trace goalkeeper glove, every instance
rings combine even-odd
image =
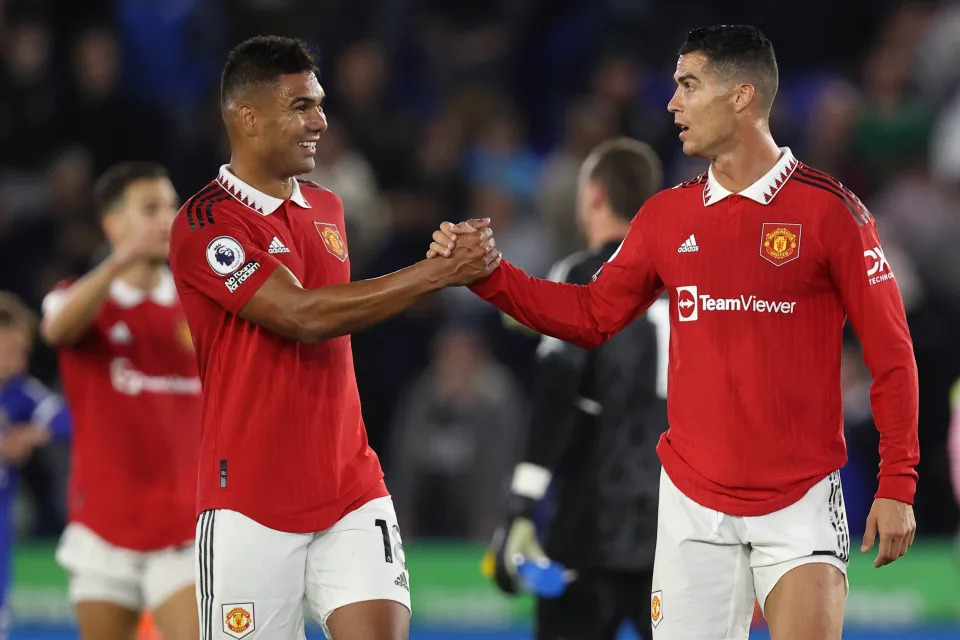
[[[517,465],[513,476],[509,508],[504,524],[496,531],[485,561],[485,574],[493,579],[499,589],[508,594],[515,594],[519,591],[518,578],[518,568],[525,562],[544,563],[550,562],[539,542],[532,516],[536,503],[544,496],[552,475],[548,469],[524,462]]]

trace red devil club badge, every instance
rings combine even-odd
[[[800,247],[802,224],[780,223],[763,223],[761,240],[760,255],[765,259],[778,267],[797,259],[800,254]]]
[[[331,223],[315,222],[315,226],[323,241],[327,250],[338,259],[342,262],[346,261],[348,255],[346,246],[342,238],[336,225]]]

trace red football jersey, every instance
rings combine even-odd
[[[842,327],[848,316],[864,348],[864,357],[875,381],[870,395],[880,438],[879,496],[912,503],[917,480],[918,446],[918,376],[900,292],[880,244],[873,218],[856,197],[831,177],[800,164],[786,148],[779,162],[761,180],[737,195],[727,191],[709,173],[652,197],[638,213],[624,242],[589,285],[579,286],[534,280],[506,262],[473,290],[515,318],[541,332],[588,347],[595,346],[633,320],[666,288],[672,301],[668,385],[668,427],[657,448],[665,470],[678,488],[697,503],[729,514],[750,516],[769,513],[796,502],[811,486],[845,463],[840,373]]]
[[[197,510],[233,509],[273,529],[299,533],[325,530],[351,510],[376,497],[387,496],[379,460],[368,445],[354,371],[350,336],[342,336],[313,345],[279,336],[236,315],[278,265],[284,264],[307,290],[350,281],[350,268],[342,205],[337,195],[313,183],[296,180],[290,200],[275,199],[238,179],[224,165],[217,179],[184,204],[173,225],[170,258],[175,279],[196,346],[203,389],[202,440]]]
[[[195,491],[200,440],[200,382],[191,338],[172,278],[169,272],[149,295],[118,280],[112,283],[109,296],[90,329],[76,344],[59,350],[60,374],[73,422],[69,492],[69,520],[83,524],[114,545],[136,550],[154,550],[188,543],[195,535]],[[43,303],[44,316],[54,314],[69,292],[66,282],[49,293]]]

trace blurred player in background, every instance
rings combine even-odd
[[[376,455],[368,445],[355,378],[349,335],[396,315],[427,294],[446,286],[470,283],[490,273],[498,257],[484,229],[448,261],[424,261],[381,278],[351,283],[342,204],[338,196],[316,184],[294,178],[314,169],[317,139],[326,129],[322,91],[312,57],[300,40],[270,36],[244,41],[229,54],[221,78],[221,109],[231,144],[231,158],[212,182],[184,204],[174,223],[169,258],[196,344],[203,387],[202,440],[198,494],[197,567],[201,633],[204,640],[241,637],[251,631],[271,640],[304,639],[303,599],[332,639],[406,639],[409,625],[410,586],[396,514]]]
[[[19,469],[29,458],[35,449],[45,444],[52,438],[68,438],[70,430],[70,418],[62,399],[48,390],[43,384],[27,375],[27,365],[36,330],[36,317],[15,295],[0,291],[0,640],[6,639],[9,628],[9,605],[7,591],[11,578],[11,566],[14,538],[13,505],[19,485]]]
[[[667,347],[669,335],[669,304],[662,300],[603,346],[592,351],[546,336],[539,343],[535,406],[524,451],[512,477],[510,506],[506,526],[495,535],[496,584],[508,594],[518,591],[516,556],[528,561],[555,560],[577,573],[560,598],[537,598],[536,635],[537,640],[614,640],[623,621],[632,622],[644,638],[652,637],[646,597],[650,594],[656,535],[656,515],[660,468],[655,444],[667,426],[666,405]],[[633,139],[616,139],[597,146],[582,165],[578,188],[578,224],[589,247],[556,263],[548,279],[586,285],[626,237],[630,221],[645,201],[661,188],[662,167],[652,147]],[[550,485],[553,508],[543,549],[538,541],[534,523],[534,510]]]
[[[858,198],[833,178],[798,161],[788,148],[778,148],[770,132],[769,116],[779,82],[773,44],[754,26],[722,26],[692,30],[681,48],[674,78],[677,88],[667,107],[679,128],[684,154],[711,160],[708,173],[651,198],[637,215],[622,245],[587,286],[533,279],[505,261],[473,291],[530,328],[587,347],[598,347],[627,325],[666,289],[671,297],[668,427],[657,448],[662,465],[651,614],[657,640],[747,638],[756,596],[775,639],[841,638],[850,540],[838,469],[846,463],[840,380],[842,328],[848,317],[863,346],[865,361],[872,375],[871,402],[880,441],[879,483],[860,550],[866,553],[881,536],[875,566],[887,565],[905,554],[916,536],[913,506],[919,456],[917,367],[899,288],[879,240],[874,219]],[[430,249],[445,252],[456,246],[458,227],[445,222]]]
[[[81,637],[87,640],[128,640],[136,630],[141,610],[149,610],[165,640],[196,639],[198,630],[192,557],[199,434],[200,387],[193,346],[172,278],[166,264],[171,224],[179,201],[165,169],[149,163],[123,163],[109,169],[96,184],[97,204],[112,252],[100,265],[75,282],[58,286],[43,300],[42,336],[59,351],[60,374],[74,423],[68,505],[68,521],[56,557],[70,573],[69,595],[75,606]]]

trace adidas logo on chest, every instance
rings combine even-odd
[[[290,253],[290,249],[281,242],[277,236],[274,236],[268,248],[268,253],[271,254]]]
[[[698,252],[700,248],[698,245],[694,234],[691,234],[680,246],[677,251],[679,253],[689,253]]]

